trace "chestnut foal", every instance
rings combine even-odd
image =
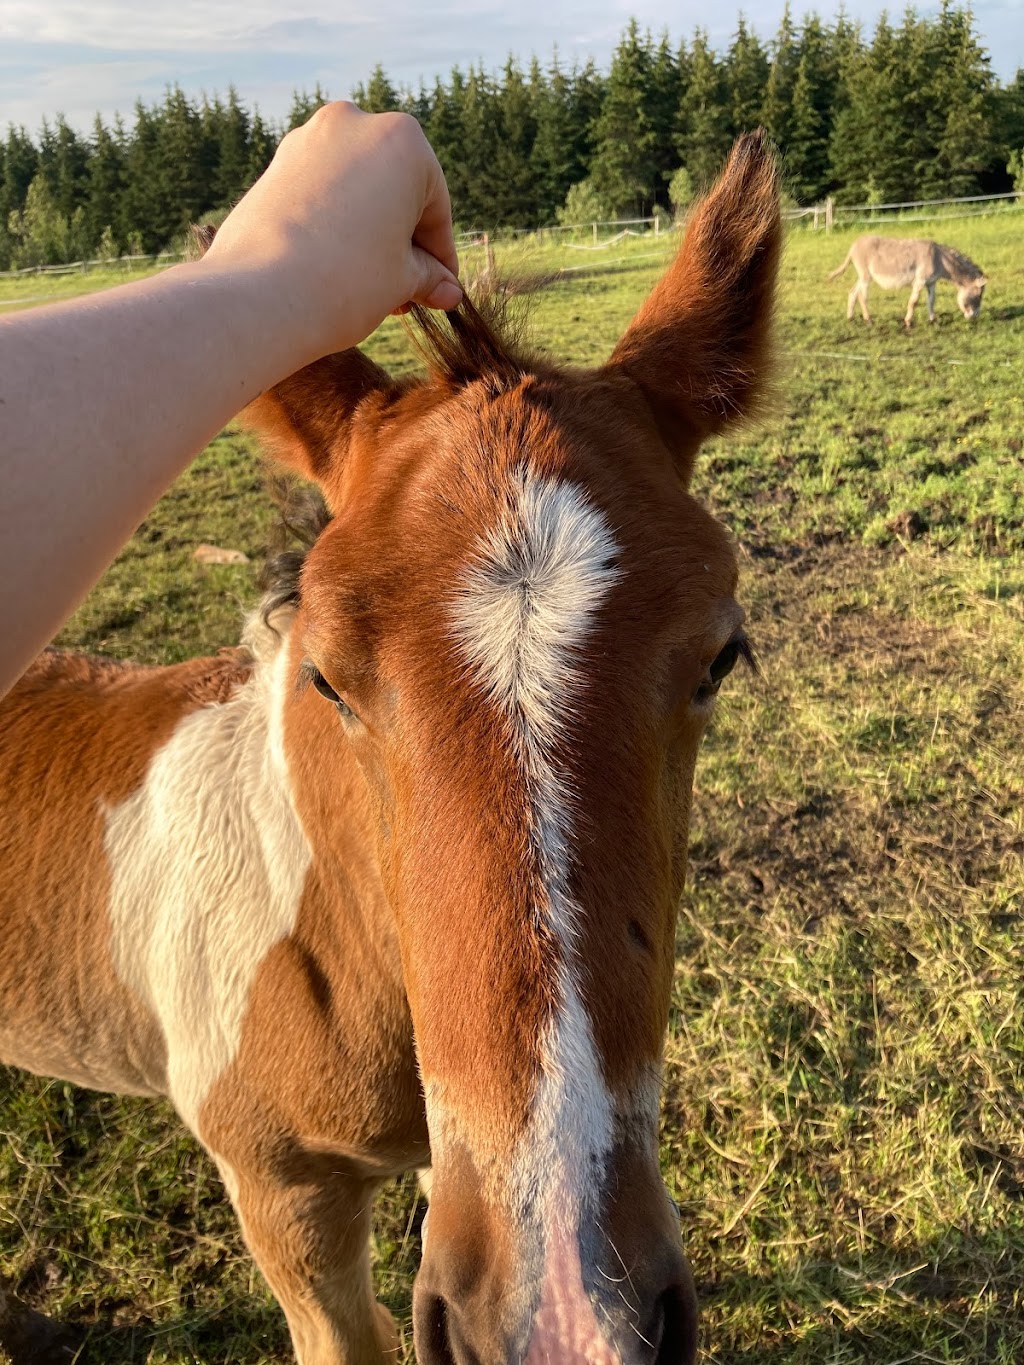
[[[32,1070],[115,1092],[166,1095],[218,1164],[250,1248],[284,1309],[301,1365],[376,1365],[397,1348],[392,1322],[373,1297],[368,1248],[371,1202],[382,1181],[411,1167],[432,1166],[429,1232],[414,1297],[415,1344],[422,1365],[620,1365],[694,1360],[697,1330],[694,1290],[658,1167],[659,1072],[673,974],[675,908],[684,877],[691,780],[698,744],[722,678],[746,652],[730,538],[686,491],[699,443],[751,411],[764,378],[780,234],[774,160],[757,134],[739,140],[720,182],[694,213],[677,257],[603,367],[583,374],[525,356],[468,305],[445,326],[420,315],[432,368],[427,380],[396,382],[356,350],[323,358],[258,399],[245,414],[279,461],[319,486],[332,516],[306,558],[296,592],[266,602],[234,654],[162,668],[132,667],[47,651],[6,700],[0,725],[0,1058]]]

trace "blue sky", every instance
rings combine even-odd
[[[270,118],[285,114],[294,88],[312,88],[318,80],[332,96],[346,96],[379,60],[395,81],[412,84],[474,61],[498,68],[511,50],[526,61],[534,52],[546,61],[556,43],[566,62],[593,55],[603,66],[631,14],[656,32],[667,26],[674,40],[704,25],[717,48],[727,46],[740,1],[710,5],[681,0],[452,0],[429,7],[420,0],[163,0],[0,0],[0,128],[12,121],[36,129],[42,116],[60,110],[75,126],[88,127],[95,112],[130,115],[136,97],[157,101],[168,83],[177,82],[192,95],[223,90],[233,81],[246,104],[257,103]],[[1005,80],[1024,62],[1024,0],[977,0],[976,25],[992,55],[994,71]],[[776,30],[782,0],[748,0],[741,7],[762,38]],[[847,0],[847,12],[870,27],[884,7],[880,0]],[[812,7],[829,16],[832,6],[806,6],[796,1],[795,14]]]

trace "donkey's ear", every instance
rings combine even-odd
[[[763,131],[740,136],[718,182],[692,213],[675,261],[647,299],[614,351],[608,370],[626,374],[645,394],[662,436],[677,459],[682,477],[688,480],[696,447],[701,440],[752,413],[768,376],[768,358],[775,285],[781,242],[777,162]]]
[[[263,440],[270,455],[302,477],[320,484],[326,492],[351,440],[353,422],[362,403],[373,396],[390,396],[399,388],[389,375],[356,348],[324,357],[297,372],[259,396],[238,414],[241,424],[257,433]],[[216,228],[211,225],[192,225],[192,244],[196,255],[203,256],[215,240]]]
[[[356,348],[328,355],[296,372],[251,402],[239,415],[239,421],[262,438],[270,456],[302,476],[321,485],[331,502],[330,489],[350,445],[357,417],[379,407],[398,391],[400,385]]]

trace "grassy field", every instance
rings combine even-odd
[[[678,976],[668,1047],[662,1154],[702,1298],[705,1359],[724,1365],[976,1365],[1024,1360],[1024,605],[1024,214],[912,228],[951,242],[983,264],[991,280],[979,323],[968,326],[941,285],[938,326],[902,332],[903,295],[874,294],[875,327],[844,320],[851,278],[827,284],[852,235],[793,232],[784,264],[779,403],[765,425],[708,449],[697,488],[739,538],[750,627],[764,672],[729,685],[698,766],[690,883],[679,922]],[[256,1365],[289,1357],[282,1318],[242,1247],[215,1172],[164,1105],[94,1095],[0,1071],[0,1267],[33,1305],[87,1330],[82,1361]],[[234,641],[273,522],[247,440],[229,429],[168,494],[63,635],[63,643],[157,663]],[[583,266],[550,282],[533,300],[534,335],[555,355],[584,364],[603,358],[665,261],[665,245],[647,239],[591,254],[559,248],[520,263],[538,275]],[[375,1244],[379,1290],[406,1330],[422,1210],[410,1181],[382,1197]],[[244,549],[254,564],[202,569],[190,557],[201,540]],[[395,369],[411,364],[400,329],[386,325],[370,348]]]

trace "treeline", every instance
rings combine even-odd
[[[680,206],[716,173],[736,133],[763,124],[783,151],[787,189],[797,202],[815,202],[832,193],[841,202],[889,202],[1011,189],[1010,164],[1024,185],[1024,70],[1004,87],[995,80],[969,11],[946,4],[934,19],[907,10],[898,26],[883,16],[870,36],[843,15],[830,24],[811,14],[795,25],[787,6],[774,39],[764,44],[741,17],[727,51],[715,52],[702,30],[677,46],[629,24],[605,72],[594,65],[507,61],[500,74],[473,67],[413,90],[395,87],[381,67],[352,94],[369,110],[404,109],[421,121],[445,168],[458,221],[465,227],[530,226],[651,212],[657,206]],[[195,102],[173,87],[159,106],[136,105],[132,127],[96,119],[90,136],[83,136],[59,116],[34,137],[12,126],[0,151],[0,269],[159,250],[176,244],[189,223],[224,211],[264,169],[284,131],[304,121],[325,98],[321,91],[296,96],[286,125],[274,125],[243,106],[236,93]]]

